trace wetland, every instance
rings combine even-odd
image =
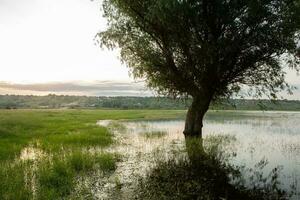
[[[300,112],[268,111],[209,111],[204,120],[203,143],[205,154],[202,161],[195,167],[189,163],[183,133],[185,111],[137,110],[26,110],[6,111],[2,110],[0,114],[0,140],[1,146],[0,159],[0,182],[1,186],[0,193],[1,199],[156,199],[236,199],[247,196],[248,199],[257,199],[255,195],[260,195],[261,199],[298,199],[300,190]]]

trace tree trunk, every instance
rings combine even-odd
[[[189,158],[190,159],[192,163],[196,163],[201,160],[204,155],[205,155],[203,147],[202,132],[203,122],[203,118],[209,107],[210,101],[211,99],[207,97],[205,98],[194,97],[193,100],[192,104],[189,109],[187,113],[185,124],[184,135],[185,135],[186,147]]]
[[[193,97],[193,101],[189,109],[188,110],[185,123],[185,127],[184,132],[185,138],[190,138],[188,137],[195,138],[202,138],[202,132],[203,122],[203,118],[209,107],[210,102],[210,98],[206,97],[206,98]]]

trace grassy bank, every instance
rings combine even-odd
[[[101,149],[105,148],[114,143],[112,134],[105,128],[96,125],[97,120],[118,119],[135,119],[168,118],[176,118],[184,115],[184,111],[161,111],[147,110],[143,111],[128,110],[124,111],[110,110],[0,110],[0,199],[48,199],[75,198],[79,194],[74,194],[77,179],[95,171],[101,171],[105,173],[111,173],[115,168],[115,163],[118,156],[108,153],[104,153]],[[90,191],[84,191],[86,196]]]

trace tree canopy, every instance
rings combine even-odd
[[[108,20],[108,29],[98,34],[101,44],[110,48],[119,48],[121,52],[121,58],[129,67],[134,77],[145,79],[149,87],[156,89],[160,92],[175,95],[188,95],[193,97],[195,103],[191,105],[192,118],[199,122],[193,123],[192,127],[201,121],[212,99],[231,94],[240,90],[243,85],[253,88],[258,96],[266,95],[272,98],[276,98],[276,93],[288,86],[285,81],[285,73],[283,69],[287,65],[295,70],[299,69],[299,56],[300,26],[300,0],[295,0],[103,0],[104,15]],[[198,110],[195,115],[192,110]]]
[[[121,57],[127,64],[135,78],[145,78],[149,86],[163,92],[174,94],[186,94],[194,96],[200,92],[211,93],[215,97],[236,91],[242,85],[254,86],[261,92],[274,97],[277,91],[285,86],[283,66],[287,63],[295,69],[300,60],[296,57],[300,25],[300,4],[298,0],[172,0],[105,0],[103,4],[105,16],[108,20],[109,27],[106,31],[99,33],[100,42],[110,48],[120,47],[121,51]],[[282,62],[283,57],[287,62]]]

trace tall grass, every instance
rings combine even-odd
[[[0,110],[0,161],[13,159],[19,155],[22,149],[30,144],[38,144],[46,151],[59,151],[60,147],[64,146],[69,148],[88,147],[98,146],[103,147],[110,145],[113,141],[110,133],[105,128],[96,126],[95,125],[98,120],[111,119],[139,119],[162,118],[175,118],[184,116],[184,111],[172,111],[158,112],[155,110],[74,110]]]
[[[142,133],[144,137],[148,139],[161,138],[165,136],[166,136],[167,132],[163,131],[147,131],[149,132]]]
[[[7,162],[3,163],[3,161],[0,165],[0,199],[7,200],[26,200],[31,199],[33,198],[33,194],[31,186],[31,182],[30,180],[32,176],[31,175],[27,170],[31,167],[31,163],[27,162],[7,163]]]
[[[90,172],[99,171],[99,170],[105,173],[110,173],[114,171],[116,167],[116,163],[117,155],[106,153],[94,154],[87,152],[77,151],[62,155],[58,155],[35,162],[31,161],[16,161],[12,163],[2,163],[0,167],[0,199],[9,200],[33,199],[34,197],[45,200],[60,199],[68,198],[74,191],[76,184],[78,178],[88,175]]]
[[[70,155],[63,158],[55,158],[41,163],[37,172],[38,189],[37,192],[38,199],[63,199],[69,197],[74,191],[76,184],[76,179],[80,178],[88,173],[96,170],[100,170],[106,173],[111,172],[115,169],[116,165],[115,166],[116,157],[112,154],[105,153],[101,154],[97,154],[93,155],[89,153],[75,152]]]

